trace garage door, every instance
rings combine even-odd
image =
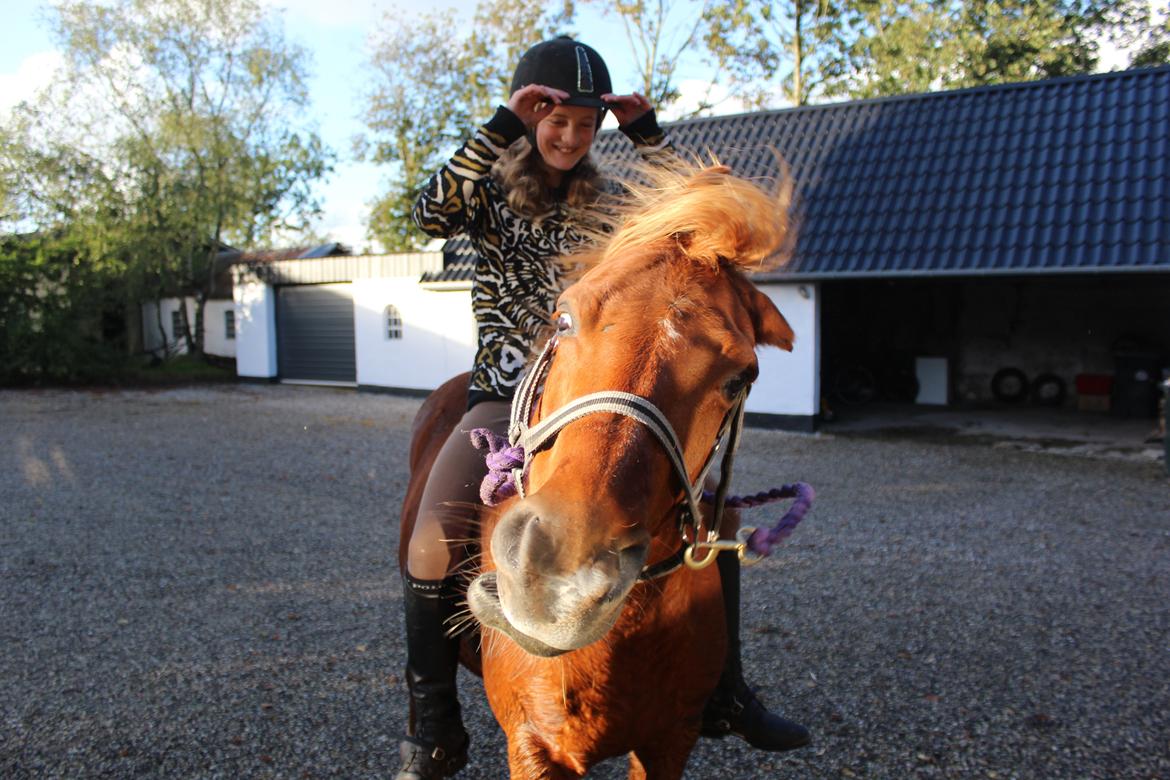
[[[277,301],[278,365],[281,380],[352,384],[356,382],[354,320],[351,285],[347,284],[280,286]]]

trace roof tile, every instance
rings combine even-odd
[[[1135,267],[1170,270],[1170,203],[1165,181],[1170,168],[1170,66],[1135,71],[683,121],[667,126],[673,141],[685,152],[715,154],[747,178],[776,176],[773,147],[787,160],[796,181],[797,208],[803,216],[789,274],[807,277],[884,273],[924,275],[957,272],[1003,273],[1049,269],[1104,270]],[[633,159],[627,141],[613,130],[599,135],[595,153],[616,163]]]

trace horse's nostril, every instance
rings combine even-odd
[[[522,508],[512,512],[503,519],[493,535],[492,542],[494,556],[498,564],[502,564],[513,571],[519,567],[523,538],[523,531],[530,521],[532,514]]]
[[[556,544],[541,520],[539,513],[532,507],[518,507],[503,519],[492,536],[492,550],[498,566],[513,572],[541,571],[550,567],[556,552]]]

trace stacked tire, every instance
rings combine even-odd
[[[991,382],[991,391],[997,401],[1010,404],[1019,404],[1029,400],[1035,405],[1047,407],[1060,407],[1068,396],[1065,381],[1055,374],[1045,373],[1039,375],[1030,381],[1023,371],[1014,367],[1006,367],[998,370],[993,376]]]

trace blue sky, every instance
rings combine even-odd
[[[307,47],[313,54],[311,89],[314,115],[324,140],[341,156],[335,174],[319,188],[325,212],[317,228],[328,238],[343,241],[360,251],[366,244],[364,223],[368,202],[376,196],[385,171],[351,160],[351,138],[363,129],[357,117],[361,109],[361,97],[366,87],[367,36],[395,4],[370,0],[270,0],[270,6],[284,9],[287,37]],[[0,111],[5,109],[37,87],[54,66],[53,46],[44,24],[39,21],[47,4],[38,0],[9,0],[5,5],[4,24],[0,26]],[[602,18],[597,11],[585,5],[579,11],[575,28],[581,38],[595,46],[605,56],[615,79],[615,89],[632,90],[637,79],[625,46],[625,37],[618,22]],[[452,7],[471,15],[475,0],[432,0],[428,8]],[[622,45],[607,46],[608,41]]]

